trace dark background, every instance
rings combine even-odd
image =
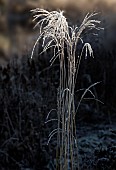
[[[81,63],[75,91],[75,105],[77,105],[81,95],[81,93],[77,94],[76,91],[81,88],[86,88],[96,82],[102,82],[92,89],[92,90],[98,99],[105,103],[103,104],[93,101],[83,101],[77,115],[77,133],[78,137],[80,170],[95,169],[99,170],[106,169],[115,170],[116,164],[115,160],[116,156],[116,143],[115,139],[116,135],[116,64],[116,0],[88,0],[78,1],[74,0],[70,1],[66,0],[14,0],[0,0],[0,170],[14,170],[19,169],[30,170],[55,169],[55,154],[56,138],[54,138],[49,146],[46,145],[50,131],[55,128],[58,124],[45,124],[45,120],[48,113],[51,109],[57,108],[57,89],[59,85],[59,63],[57,60],[51,68],[50,66],[50,59],[52,54],[52,50],[47,51],[46,54],[38,55],[42,50],[40,42],[36,48],[34,54],[32,62],[30,59],[32,49],[38,35],[38,29],[33,30],[34,22],[32,22],[32,14],[30,10],[37,7],[44,8],[51,11],[60,9],[65,11],[64,15],[66,16],[69,23],[69,25],[79,25],[82,21],[86,13],[95,11],[100,12],[96,18],[101,21],[101,25],[99,25],[105,29],[98,32],[98,36],[95,36],[90,33],[83,33],[83,41],[91,43],[94,53],[94,59],[89,57],[87,59],[83,58]],[[52,112],[51,118],[56,118],[56,112]],[[81,49],[79,45],[77,49],[77,53],[78,55]]]

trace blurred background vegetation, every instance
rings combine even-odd
[[[82,170],[89,169],[91,164],[92,170],[96,169],[114,170],[116,166],[115,153],[115,146],[114,148],[116,129],[115,125],[116,115],[116,0],[0,0],[0,130],[0,166],[1,170],[19,170],[28,170],[25,168],[33,168],[31,170],[49,170],[51,165],[53,170],[53,162],[51,163],[55,158],[55,140],[53,140],[50,146],[46,146],[48,135],[52,129],[56,128],[58,124],[45,125],[45,118],[49,111],[57,107],[57,90],[59,83],[59,64],[57,60],[52,67],[49,67],[50,63],[49,62],[52,52],[53,51],[47,50],[45,54],[38,55],[41,50],[41,41],[37,46],[34,53],[33,59],[30,63],[31,52],[38,35],[38,29],[33,30],[34,22],[32,22],[32,15],[30,10],[34,8],[44,8],[48,10],[65,10],[64,14],[67,18],[69,25],[77,24],[79,26],[86,14],[93,11],[100,12],[97,17],[97,19],[102,21],[100,26],[105,29],[100,31],[96,37],[91,32],[83,34],[83,41],[91,43],[94,53],[95,59],[89,58],[87,60],[83,57],[77,81],[76,90],[82,88],[86,88],[90,85],[98,81],[102,81],[99,85],[92,89],[98,99],[104,102],[104,106],[93,101],[83,101],[82,105],[77,115],[77,119],[79,146],[79,152],[81,160],[80,165]],[[75,105],[77,105],[80,95],[75,95]],[[80,43],[77,49],[77,55],[80,51],[82,46],[81,47]],[[54,111],[50,118],[55,118],[56,114]],[[45,166],[49,166],[46,169]]]
[[[106,50],[113,48],[112,43],[114,43],[115,39],[116,27],[116,0],[78,0],[79,1],[73,0],[40,0],[0,0],[0,64],[5,64],[12,58],[12,54],[16,54],[20,57],[24,54],[30,54],[36,35],[38,30],[36,28],[36,33],[33,29],[32,16],[30,12],[30,10],[37,7],[44,8],[50,10],[56,9],[60,9],[64,10],[68,20],[70,24],[76,24],[78,25],[82,20],[87,12],[94,11],[99,12],[101,13],[99,17],[102,22],[102,25],[105,29],[104,33],[101,34],[99,39],[103,41],[97,45],[101,46],[101,49],[103,45]]]

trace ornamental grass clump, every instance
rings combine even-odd
[[[94,29],[99,30],[100,28],[96,26],[101,22],[91,18],[97,15],[97,13],[87,14],[84,19],[82,23],[79,27],[73,27],[69,26],[67,21],[64,15],[63,16],[63,11],[54,11],[50,12],[46,10],[37,8],[37,9],[32,10],[34,17],[33,21],[37,21],[35,28],[39,25],[40,34],[36,41],[32,51],[31,58],[33,57],[34,50],[39,40],[43,39],[43,52],[50,48],[53,48],[55,54],[51,57],[50,61],[52,65],[56,59],[59,58],[60,64],[60,82],[58,90],[57,101],[57,119],[49,119],[50,114],[48,114],[46,122],[53,121],[58,121],[58,127],[51,132],[49,136],[48,144],[53,136],[57,134],[57,146],[56,157],[57,161],[56,165],[56,169],[61,170],[65,169],[66,170],[70,170],[68,169],[74,170],[78,168],[79,169],[78,149],[77,146],[76,124],[75,122],[76,110],[74,102],[74,95],[76,80],[83,52],[85,49],[85,57],[87,58],[88,54],[93,57],[93,51],[91,45],[88,43],[84,43],[82,39],[81,40],[81,35],[85,29]],[[76,52],[77,46],[79,41],[81,41],[83,45],[82,51],[80,55],[76,57]],[[95,97],[88,87],[86,91],[90,92],[94,98]],[[64,55],[64,50],[68,51],[67,52],[67,56]],[[83,93],[84,98],[85,93]],[[79,108],[80,101],[78,106]]]

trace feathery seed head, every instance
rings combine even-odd
[[[37,27],[39,24],[40,26],[40,33],[43,33],[46,38],[46,36],[47,34],[47,37],[53,35],[59,40],[63,39],[65,38],[68,31],[68,24],[65,17],[63,15],[63,11],[55,11],[49,12],[45,10],[40,9],[36,9],[35,11],[34,9],[34,13],[36,13],[34,17],[34,20],[38,19],[39,18],[40,18],[39,22],[36,22],[38,23],[34,26]]]
[[[46,10],[37,8],[38,9],[31,10],[34,14],[33,18],[34,17],[33,21],[39,19],[36,24],[34,28],[36,28],[38,25],[40,29],[40,34],[34,46],[32,51],[31,58],[32,58],[35,47],[40,39],[43,38],[43,45],[44,47],[43,52],[47,50],[49,48],[53,47],[55,52],[56,47],[60,53],[60,49],[64,49],[64,45],[62,44],[66,43],[67,44],[67,48],[70,52],[70,53],[73,57],[75,54],[76,47],[80,39],[83,44],[83,40],[81,39],[81,35],[85,29],[89,28],[90,29],[95,29],[99,30],[100,28],[96,25],[100,23],[100,21],[92,19],[91,19],[92,17],[97,15],[97,13],[87,14],[84,19],[82,23],[79,27],[75,26],[76,27],[69,27],[68,23],[65,16],[63,14],[64,11],[52,11],[50,12]],[[93,56],[93,52],[91,47],[89,43],[88,43],[84,45],[84,48],[86,48],[86,57],[87,55],[87,49],[89,50],[90,56]],[[47,39],[47,44],[46,42]],[[54,60],[54,57],[53,58]]]
[[[45,46],[43,50],[43,52],[47,50],[48,48],[52,47],[56,48],[57,46],[58,48],[62,46],[62,42],[67,41],[68,41],[67,39],[69,30],[68,29],[68,22],[66,20],[65,16],[63,15],[63,11],[54,11],[50,12],[43,9],[36,8],[38,9],[31,10],[34,14],[33,18],[34,17],[33,21],[39,19],[39,20],[35,26],[34,28],[37,28],[35,27],[40,26],[40,34],[34,46],[32,51],[31,58],[32,58],[35,47],[40,39],[43,38],[43,47],[47,38],[48,43]],[[52,44],[54,43],[55,45]]]
[[[94,57],[93,54],[93,50],[90,44],[91,43],[85,43],[83,49],[85,48],[86,52],[85,50],[85,60],[87,57],[87,52],[89,52],[89,55],[93,57]]]

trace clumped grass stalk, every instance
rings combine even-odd
[[[57,133],[57,156],[56,154],[57,162],[56,169],[61,170],[65,169],[66,170],[70,170],[68,169],[74,170],[78,168],[79,170],[78,152],[77,143],[75,118],[76,114],[76,110],[74,102],[74,95],[76,79],[77,77],[81,60],[84,49],[85,49],[85,58],[89,55],[93,57],[93,51],[91,45],[88,43],[84,43],[82,39],[81,40],[81,35],[85,29],[95,29],[99,30],[100,28],[96,25],[100,23],[100,21],[92,19],[98,13],[87,14],[84,19],[80,27],[70,27],[64,15],[63,16],[63,11],[54,11],[50,12],[46,10],[37,8],[31,11],[34,13],[34,21],[38,19],[37,23],[35,27],[39,26],[40,34],[33,48],[31,58],[33,57],[34,50],[39,40],[43,38],[43,53],[49,48],[54,48],[54,54],[50,61],[52,65],[56,59],[59,58],[60,64],[60,84],[58,90],[57,105],[57,119],[49,119],[50,112],[47,117],[47,122],[52,121],[57,121],[59,126],[50,133],[48,143],[49,143],[52,137]],[[76,51],[77,47],[79,40],[84,44],[80,55],[76,57]],[[64,55],[64,49],[68,50],[67,51],[67,56]],[[89,87],[86,91],[88,91],[94,96]],[[68,60],[67,69],[66,68],[66,60]],[[82,97],[86,96],[84,92]],[[78,106],[79,108],[80,101]]]

